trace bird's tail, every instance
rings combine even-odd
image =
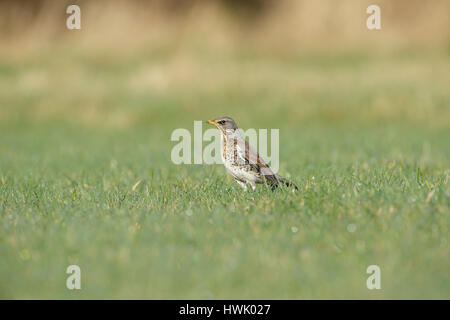
[[[272,190],[276,189],[280,184],[288,187],[292,187],[296,190],[298,190],[298,188],[295,184],[288,180],[275,173],[276,174],[270,175],[266,175],[264,176],[266,181],[272,188]]]
[[[278,181],[288,187],[292,187],[296,190],[298,190],[298,188],[295,184],[288,180],[284,178],[277,174],[276,174]]]

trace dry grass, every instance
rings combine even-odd
[[[431,2],[404,0],[391,1],[387,0],[368,1],[346,0],[337,2],[332,0],[317,1],[311,0],[286,0],[282,1],[266,1],[271,5],[259,15],[243,14],[238,8],[225,10],[223,6],[214,1],[191,1],[191,5],[179,10],[168,10],[163,1],[151,1],[147,3],[124,1],[77,1],[82,10],[82,31],[68,31],[65,26],[65,9],[69,3],[62,1],[39,1],[33,6],[26,2],[4,2],[0,5],[2,20],[0,31],[1,40],[6,44],[4,50],[24,53],[38,49],[43,50],[56,44],[85,49],[108,48],[121,52],[143,47],[150,48],[166,47],[174,50],[202,46],[221,51],[232,51],[243,46],[278,52],[301,52],[313,49],[334,50],[352,47],[367,47],[388,50],[395,48],[409,46],[448,46],[450,35],[450,3],[445,0],[438,0]],[[367,15],[364,10],[371,4],[378,4],[382,11],[382,31],[369,32],[365,26]]]

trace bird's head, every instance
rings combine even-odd
[[[220,117],[213,120],[209,120],[207,121],[208,123],[216,126],[221,132],[225,134],[226,132],[230,130],[234,132],[234,131],[238,129],[238,128],[234,120],[229,117],[225,116],[221,117]]]

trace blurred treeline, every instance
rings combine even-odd
[[[197,46],[205,44],[227,51],[237,46],[256,47],[280,51],[299,51],[311,48],[336,48],[361,47],[436,46],[448,48],[450,41],[450,0],[425,1],[421,0],[218,0],[137,0],[117,1],[97,0],[93,1],[81,0],[0,0],[0,39],[4,49],[42,48],[52,44],[68,43],[86,47],[106,46],[121,49],[137,48],[135,46],[182,45]],[[82,15],[82,29],[77,32],[66,29],[66,7],[72,4],[80,5]],[[381,9],[382,31],[369,31],[366,27],[366,8],[372,4],[379,5]]]

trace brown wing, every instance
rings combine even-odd
[[[245,158],[245,161],[254,167],[257,171],[261,173],[268,184],[275,188],[281,183],[287,186],[293,186],[297,190],[299,190],[297,186],[286,179],[273,172],[263,159],[259,155],[249,144],[245,139],[244,144],[245,152],[242,152]],[[238,142],[238,148],[242,149],[242,145],[241,147]]]
[[[248,163],[255,164],[263,171],[263,169],[267,172],[262,174],[274,174],[273,172],[267,164],[260,156],[249,144],[245,139],[245,159],[250,162]]]
[[[255,168],[256,171],[262,174],[268,183],[277,185],[278,183],[277,175],[273,172],[267,164],[253,148],[249,144],[246,140],[242,140],[244,141],[243,146],[238,143],[238,148],[243,149],[241,148],[245,148],[245,152],[241,152],[242,155],[244,155],[245,161]]]

